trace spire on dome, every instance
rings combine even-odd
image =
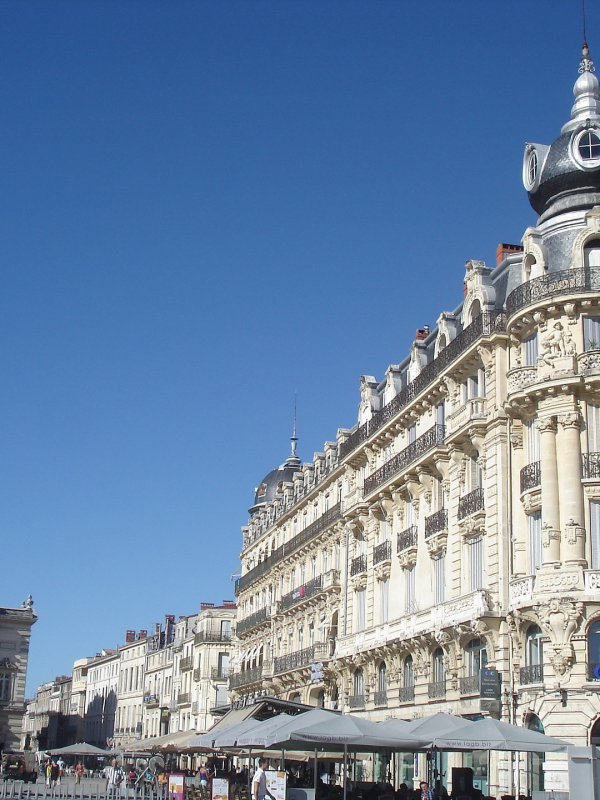
[[[561,132],[565,133],[584,126],[588,120],[600,123],[600,83],[594,74],[595,70],[593,62],[590,57],[587,43],[584,39],[582,51],[582,58],[579,69],[580,75],[575,84],[573,91],[575,99],[571,112],[571,120],[563,126]]]
[[[297,392],[295,395],[294,410],[293,433],[290,438],[291,442],[291,453],[283,466],[285,467],[294,466],[300,466],[301,462],[296,452],[297,444],[298,440],[297,433]]]

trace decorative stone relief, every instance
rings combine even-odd
[[[580,602],[576,603],[568,598],[559,598],[555,597],[544,603],[534,607],[542,628],[549,637],[553,653],[550,659],[556,676],[561,678],[571,667],[574,660],[574,652],[571,638],[578,628],[582,619],[584,610],[584,604]]]

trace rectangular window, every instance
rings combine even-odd
[[[415,581],[415,568],[413,565],[412,567],[405,569],[405,609],[407,614],[413,614],[416,610]]]
[[[478,459],[474,457],[470,457],[470,489],[473,490],[483,487],[483,474],[481,466]]]
[[[380,589],[380,622],[383,624],[388,622],[389,608],[389,578],[387,578],[379,581]]]
[[[525,366],[537,366],[538,350],[538,341],[537,332],[524,339],[525,353]]]
[[[589,453],[595,453],[600,452],[600,405],[593,404],[588,402],[587,405],[587,416],[586,420],[587,436],[587,445]]]
[[[537,511],[529,516],[529,571],[531,575],[535,575],[537,571],[542,565],[542,523],[541,512]]]
[[[359,632],[365,630],[366,597],[366,589],[362,589],[355,592],[356,612],[356,621],[355,632]]]
[[[416,439],[417,438],[416,431],[416,424],[412,424],[408,429],[408,442],[409,444],[413,443]]]
[[[433,557],[434,585],[434,602],[437,606],[445,601],[445,554],[442,552],[437,554]]]
[[[4,673],[0,673],[0,701],[8,701],[11,699],[10,694],[11,681],[10,678],[10,673],[6,672]]]
[[[525,440],[527,464],[531,464],[540,461],[540,432],[536,424],[536,418],[526,419],[524,423],[525,431]]]
[[[583,320],[584,346],[584,351],[600,349],[600,317],[584,317]]]
[[[469,549],[470,587],[471,592],[483,588],[483,537],[479,535],[470,540],[468,545]]]
[[[436,405],[436,425],[445,425],[445,401]]]
[[[380,534],[379,539],[380,543],[389,540],[390,536],[389,535],[389,529],[387,516],[388,515],[384,514],[381,520],[380,525]]]
[[[322,553],[322,565],[323,573],[327,573],[329,569],[329,552],[326,548]]]
[[[591,562],[590,567],[593,569],[600,569],[600,501],[590,501],[590,528],[591,550]]]

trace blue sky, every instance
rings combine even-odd
[[[62,2],[14,0],[0,4],[0,520],[3,542],[1,604],[17,605],[32,592],[39,620],[33,631],[28,688],[71,670],[73,660],[123,642],[126,628],[150,628],[167,613],[192,614],[202,601],[231,599],[241,540],[254,488],[288,454],[295,389],[298,393],[299,454],[306,460],[341,428],[355,424],[360,374],[378,376],[405,357],[416,330],[460,302],[465,261],[471,257],[493,263],[497,242],[517,242],[535,220],[520,181],[524,142],[551,143],[568,117],[582,44],[579,2],[344,0]],[[600,57],[599,2],[588,2],[588,36],[592,56]]]

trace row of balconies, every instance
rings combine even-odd
[[[529,464],[522,468],[520,472],[520,489],[521,493],[537,488],[541,485],[541,462],[537,461]],[[592,452],[582,454],[582,475],[584,479],[600,479],[600,453],[596,452]]]
[[[195,634],[194,641],[195,645],[207,642],[214,642],[218,643],[223,642],[230,642],[235,632],[231,630],[201,631]]]

